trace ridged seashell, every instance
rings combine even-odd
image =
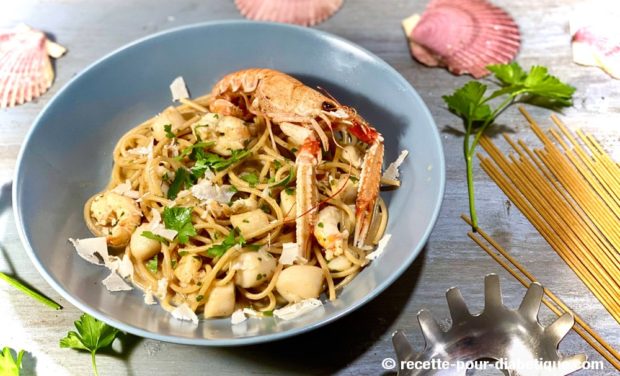
[[[33,29],[22,23],[11,30],[0,30],[0,108],[10,107],[30,101],[46,92],[54,80],[54,73],[50,57],[58,58],[66,52],[65,48],[47,39],[44,33]]]
[[[457,75],[470,74],[476,78],[482,77],[490,73],[485,66],[492,64],[508,63],[515,57],[520,45],[520,33],[517,25],[510,15],[500,8],[484,0],[472,0],[468,1],[452,0],[432,0],[421,15],[415,14],[401,22],[410,43],[411,52],[414,58],[426,65],[447,67],[449,71]]]
[[[602,14],[592,14],[588,15],[580,12],[570,22],[571,29],[573,58],[574,62],[581,65],[594,66],[599,67],[612,77],[616,79],[620,79],[620,25],[618,22],[618,15]]]
[[[290,23],[305,26],[312,26],[325,20],[335,13],[342,5],[343,0],[235,0],[235,3],[241,14],[247,18],[255,20]]]

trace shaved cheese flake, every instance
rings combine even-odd
[[[134,289],[130,285],[125,282],[122,277],[117,274],[116,272],[112,271],[109,276],[105,278],[102,282],[106,289],[111,292],[124,291],[128,291]]]
[[[230,185],[222,185],[220,186],[212,184],[210,180],[203,179],[198,183],[190,188],[193,195],[198,199],[203,201],[212,200],[216,201],[216,202],[225,204],[229,203],[236,192],[232,190]]]
[[[179,76],[171,83],[170,88],[172,95],[173,101],[179,101],[180,99],[184,99],[189,98],[189,95],[186,84],[182,76]]]
[[[144,295],[144,303],[148,305],[152,305],[157,304],[156,299],[155,301],[154,296],[151,288],[149,287],[145,290]]]
[[[302,256],[301,250],[297,243],[282,243],[282,252],[279,259],[279,263],[283,265],[291,265],[297,261],[301,263],[305,263],[307,261]]]
[[[140,198],[140,194],[138,191],[132,190],[131,183],[128,181],[124,182],[126,183],[121,183],[111,190],[114,193],[134,199],[136,199]]]
[[[126,278],[133,277],[134,271],[133,265],[128,255],[124,253],[122,260],[118,263],[118,267],[116,271],[121,277]]]
[[[161,222],[161,215],[158,210],[153,208],[151,211],[151,215],[152,217],[150,222],[149,223],[149,228],[152,230],[156,228]]]
[[[311,299],[306,299],[299,302],[273,311],[273,315],[278,318],[284,320],[291,320],[305,314],[322,306],[322,302],[320,300],[313,298],[309,298]]]
[[[128,154],[140,156],[144,156],[151,155],[153,150],[153,143],[151,139],[148,146],[144,146],[132,148],[127,150]]]
[[[384,179],[393,180],[398,180],[400,173],[399,168],[402,164],[409,153],[408,150],[403,150],[395,161],[390,164],[384,172],[383,177]]]
[[[364,257],[369,260],[374,260],[378,258],[384,251],[388,243],[391,238],[391,234],[387,233],[381,238],[381,239],[378,244],[377,249]]]
[[[231,323],[232,325],[236,325],[241,323],[248,319],[247,318],[242,309],[237,309],[239,310],[234,311],[232,315],[231,316]]]
[[[95,255],[98,254],[104,262],[109,258],[106,239],[105,237],[97,237],[95,238],[75,239],[69,238],[69,240],[73,245],[77,252],[79,256],[90,263],[99,265],[101,264],[100,259]]]
[[[171,241],[175,238],[178,233],[176,230],[168,229],[166,229],[163,225],[159,224],[159,225],[152,229],[151,232],[156,235],[158,235],[170,241]]]
[[[168,284],[168,279],[164,277],[163,279],[158,280],[158,285],[156,295],[159,299],[163,299],[165,298],[167,294]]]
[[[179,320],[186,321],[190,321],[196,324],[198,323],[198,318],[197,316],[185,302],[177,307],[172,311],[171,310],[171,315],[175,318]]]

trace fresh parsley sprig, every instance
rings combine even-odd
[[[91,353],[91,358],[94,374],[98,376],[95,355],[98,350],[105,348],[111,345],[120,332],[119,330],[108,325],[100,321],[85,313],[78,320],[74,322],[77,332],[73,331],[68,332],[67,336],[60,340],[60,348],[69,348],[88,351]]]
[[[473,178],[473,158],[476,146],[484,133],[495,121],[498,116],[511,105],[517,102],[525,102],[541,106],[556,108],[571,105],[575,88],[562,82],[556,77],[549,74],[546,67],[534,66],[526,73],[517,63],[491,65],[487,67],[494,75],[497,80],[498,89],[487,95],[488,86],[477,81],[470,81],[450,95],[442,96],[450,111],[463,119],[465,130],[465,134],[463,142],[463,151],[466,163],[467,181],[470,212],[473,230],[477,230],[477,217],[475,208]],[[493,108],[490,102],[495,99],[502,100],[498,106]]]
[[[7,376],[19,376],[21,367],[24,350],[16,351],[17,356],[18,357],[14,358],[9,347],[4,347],[0,356],[0,375]]]
[[[186,244],[190,236],[194,236],[198,234],[192,223],[191,214],[194,208],[188,207],[165,207],[162,216],[165,226],[165,228],[177,231],[177,236],[176,238],[180,244]]]
[[[239,229],[235,228],[226,236],[222,243],[215,245],[211,247],[207,250],[207,255],[214,258],[224,255],[229,249],[236,245],[244,246],[246,242],[244,238],[240,233]]]

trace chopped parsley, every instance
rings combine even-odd
[[[194,208],[188,207],[165,207],[163,213],[163,220],[166,228],[177,231],[177,239],[180,244],[186,244],[190,236],[196,236],[197,232],[192,223],[191,214]]]
[[[192,160],[197,160],[198,156],[204,155],[204,149],[214,146],[217,142],[213,141],[205,142],[198,142],[186,148],[184,148],[178,156],[173,159],[179,161],[183,160],[184,157],[188,156]]]
[[[295,194],[295,189],[293,188],[288,187],[286,188],[285,189],[286,194],[291,195]]]
[[[316,225],[320,228],[323,228],[324,226],[323,222],[320,222]]]
[[[167,138],[174,139],[176,139],[176,135],[172,132],[172,126],[171,124],[168,124],[164,125],[164,130]]]
[[[249,244],[244,247],[251,251],[257,251],[263,246],[259,244]]]
[[[271,212],[271,209],[269,205],[267,204],[262,204],[260,208],[262,211],[268,214]]]
[[[202,295],[197,295],[196,297],[196,301],[199,302],[202,300],[203,300],[204,296]]]
[[[273,163],[274,163],[274,166],[276,170],[279,170],[281,166],[281,162],[280,161],[276,159]]]
[[[167,194],[167,198],[172,200],[176,199],[179,192],[183,189],[186,189],[192,186],[193,184],[190,173],[186,169],[182,167],[176,170],[174,181],[170,185]]]
[[[237,245],[244,246],[245,244],[245,240],[238,230],[238,228],[234,228],[227,236],[222,243],[215,245],[211,247],[207,250],[207,255],[211,257],[217,257],[221,256],[225,254],[227,250]]]
[[[291,180],[295,178],[295,169],[292,167],[291,167],[289,175],[285,178],[278,182],[270,186],[270,188],[279,187],[284,187],[288,185],[291,181]]]
[[[246,173],[239,177],[243,180],[247,182],[250,186],[251,187],[255,187],[259,182],[259,176],[254,172],[250,172],[252,173]]]
[[[154,274],[157,273],[158,267],[158,258],[156,254],[154,257],[147,262],[146,266],[149,271]]]
[[[249,223],[251,222],[247,219],[243,219],[242,222],[245,223]]]
[[[141,233],[141,237],[142,236],[149,239],[155,240],[167,245],[169,244],[167,239],[150,231],[144,231]]]
[[[178,255],[182,257],[188,254],[188,251],[182,251],[178,252]]]
[[[356,176],[350,176],[349,179],[353,182],[355,183],[356,182],[359,180]]]

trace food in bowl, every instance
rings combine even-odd
[[[103,283],[112,291],[132,289],[123,278],[128,278],[145,292],[145,303],[154,305],[156,296],[162,306],[176,318],[198,322],[197,313],[209,318],[233,316],[233,322],[246,315],[292,317],[291,312],[304,312],[320,304],[319,295],[324,292],[330,300],[336,299],[336,291],[351,281],[381,250],[387,221],[387,207],[379,195],[380,184],[399,186],[397,169],[405,154],[381,176],[383,157],[383,137],[353,109],[281,72],[268,69],[249,69],[232,73],[221,79],[208,95],[192,100],[182,99],[183,105],[169,108],[124,134],[114,149],[112,176],[106,188],[85,202],[84,217],[87,225],[96,238],[72,241],[81,256],[93,262],[99,262],[96,253],[113,272]],[[122,257],[108,255],[108,247],[122,253]]]

